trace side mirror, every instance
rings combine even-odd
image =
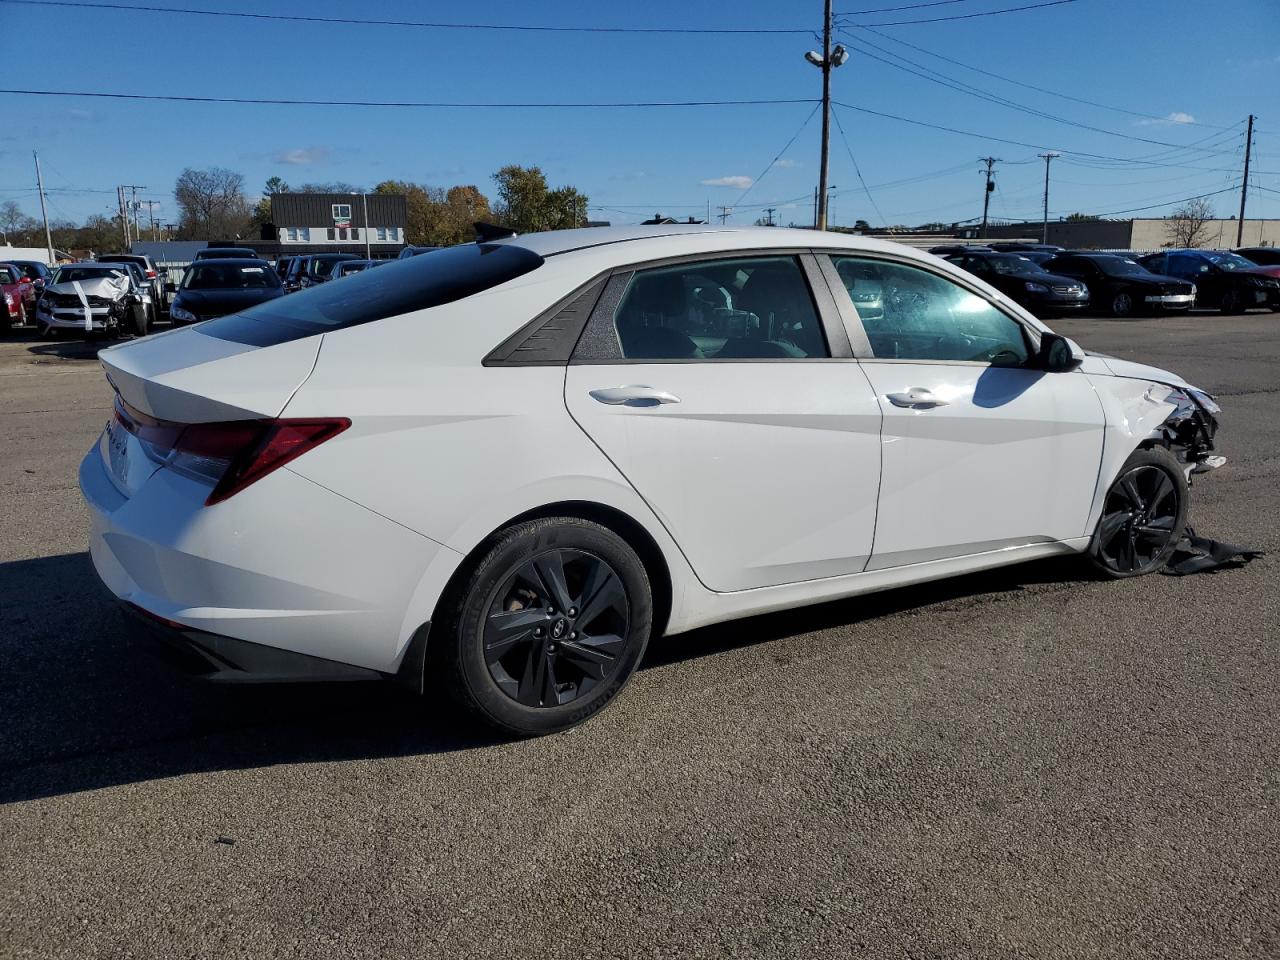
[[[1038,355],[1038,367],[1049,373],[1066,372],[1079,366],[1083,360],[1083,351],[1069,339],[1057,334],[1046,332],[1041,335],[1040,349]]]
[[[177,291],[177,284],[172,281],[168,281],[164,283],[164,288],[166,293],[175,294]]]

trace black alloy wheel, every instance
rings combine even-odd
[[[1130,316],[1134,313],[1135,305],[1134,298],[1132,294],[1125,292],[1119,292],[1113,296],[1110,307],[1111,314],[1116,317],[1126,317]]]
[[[1113,578],[1126,578],[1154,572],[1167,563],[1184,531],[1188,506],[1188,485],[1180,464],[1167,450],[1157,449],[1137,451],[1128,459],[1106,495],[1100,520],[1090,547],[1091,560],[1100,571]]]
[[[630,619],[629,604],[619,576],[603,558],[577,549],[550,549],[523,563],[496,591],[484,625],[484,654],[491,678],[505,694],[526,707],[558,706],[576,700],[613,676],[626,643]]]
[[[446,668],[437,675],[447,684],[447,693],[483,722],[505,733],[526,736],[556,732],[584,721],[612,701],[638,666],[652,628],[653,608],[648,573],[632,547],[614,531],[590,521],[567,517],[536,520],[518,524],[500,533],[484,555],[475,560],[465,583],[458,585],[438,624],[433,623],[428,649],[428,660]]]

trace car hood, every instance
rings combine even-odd
[[[47,285],[45,289],[50,292],[68,296],[78,296],[76,287],[77,283],[86,296],[94,296],[112,300],[118,299],[127,293],[129,289],[129,280],[122,276],[117,278],[102,277],[73,282],[69,282]]]
[[[260,288],[256,289],[234,289],[180,290],[173,303],[197,314],[213,310],[223,313],[230,313],[283,295],[283,288]]]
[[[1136,362],[1119,359],[1108,355],[1090,353],[1089,356],[1101,363],[1111,375],[1124,378],[1156,382],[1178,387],[1190,387],[1194,386],[1181,377],[1169,371]]]
[[[1049,273],[1039,273],[1035,274],[1018,275],[1028,281],[1058,286],[1059,285],[1076,285],[1087,287],[1087,282],[1081,279]]]

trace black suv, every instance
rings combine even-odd
[[[342,261],[362,259],[359,255],[348,253],[325,253],[295,257],[290,264],[288,273],[284,280],[285,292],[294,292],[324,283],[329,280],[335,264]]]
[[[1135,260],[1121,255],[1093,252],[1066,252],[1042,264],[1045,271],[1083,281],[1088,286],[1094,305],[1117,317],[1152,314],[1168,311],[1188,310],[1194,302],[1196,289],[1193,284],[1172,277],[1154,274]]]
[[[1152,271],[1190,281],[1196,285],[1196,307],[1218,308],[1225,315],[1238,314],[1252,308],[1267,308],[1280,312],[1280,280],[1273,275],[1273,268],[1261,266],[1242,256],[1228,251],[1189,249],[1181,249],[1157,253],[1141,258],[1139,262]]]

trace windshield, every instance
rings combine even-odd
[[[57,284],[96,279],[107,277],[124,277],[125,273],[123,268],[75,266],[59,267],[52,281]]]
[[[988,257],[995,272],[1004,275],[1022,275],[1046,272],[1039,264],[1020,256],[1010,256],[1006,257]]]
[[[1150,271],[1135,261],[1127,258],[1117,257],[1098,257],[1094,261],[1102,270],[1106,274],[1112,276],[1130,276],[1134,275],[1145,276],[1150,275]]]
[[[1221,269],[1230,271],[1255,269],[1258,265],[1235,253],[1224,252],[1222,253],[1208,253],[1204,255],[1210,262]]]
[[[321,257],[317,256],[310,259],[308,266],[308,272],[313,277],[329,276],[336,262],[342,262],[343,258],[335,257]]]
[[[17,269],[6,266],[0,266],[0,283],[9,284],[19,283],[20,278]]]
[[[183,279],[181,288],[185,290],[245,289],[277,289],[280,285],[279,279],[270,265],[241,264],[214,260],[195,263],[189,268]]]
[[[497,286],[538,268],[543,262],[541,256],[525,248],[508,244],[465,244],[440,250],[430,257],[407,258],[355,274],[339,283],[327,283],[259,304],[240,313],[201,324],[200,333],[237,342],[265,346],[392,317],[457,301]]]
[[[14,265],[20,268],[26,277],[33,280],[49,276],[50,272],[46,266],[37,262],[17,262]]]

